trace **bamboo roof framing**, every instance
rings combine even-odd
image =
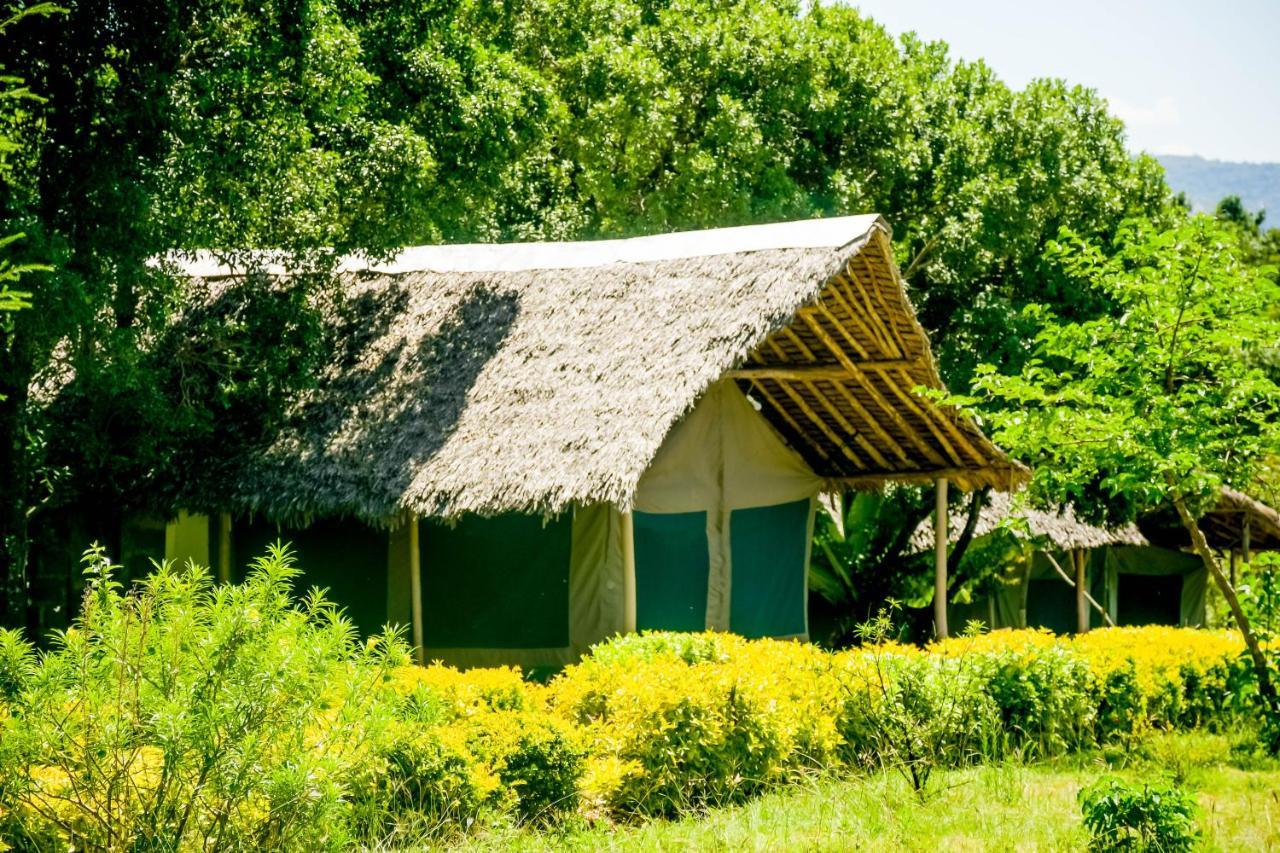
[[[861,251],[844,262],[810,303],[800,308],[793,319],[762,342],[742,364],[727,373],[760,403],[763,412],[817,471],[848,488],[873,487],[889,481],[922,483],[945,477],[965,490],[989,484],[1005,490],[1023,479],[1025,472],[990,443],[971,419],[916,392],[918,388],[942,388],[924,333],[916,320],[893,262],[887,231],[876,228]]]

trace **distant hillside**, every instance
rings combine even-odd
[[[1184,192],[1197,211],[1212,211],[1225,195],[1238,195],[1246,208],[1252,211],[1265,210],[1268,214],[1265,226],[1280,227],[1280,163],[1245,163],[1210,160],[1197,156],[1181,156],[1165,155],[1158,158],[1165,169],[1168,183],[1176,191]]]

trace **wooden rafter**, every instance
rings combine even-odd
[[[944,464],[942,458],[925,443],[906,422],[898,408],[891,404],[875,386],[871,383],[867,374],[860,369],[810,315],[800,314],[801,318],[824,344],[859,381],[885,413],[897,424],[922,453],[938,464]],[[928,421],[918,407],[913,405],[916,415]],[[963,463],[952,450],[953,462],[958,465]]]
[[[806,387],[832,417],[877,464],[885,470],[892,470],[893,468],[884,456],[866,439],[861,430],[848,421],[835,405],[831,401],[828,395],[824,394],[811,383],[805,383]]]
[[[851,289],[863,304],[872,325],[876,330],[886,351],[895,355],[901,355],[901,349],[886,325],[881,314],[884,309],[883,305],[875,306],[875,296],[868,288],[854,271],[851,262],[846,265],[846,278]],[[874,283],[874,274],[865,255],[858,255],[864,267]]]
[[[836,278],[828,289],[833,298],[848,315],[861,333],[870,340],[875,341],[876,337],[869,327],[860,316],[861,312],[852,305],[850,301],[851,296],[847,299],[844,292],[843,280]],[[891,353],[896,356],[900,354]]]
[[[936,424],[925,412],[923,408],[914,400],[911,394],[905,391],[887,375],[887,371],[880,371],[879,374],[886,385],[898,398],[908,410],[915,414],[931,433],[947,455],[955,465],[962,466],[963,462],[953,446]],[[935,462],[942,463],[942,458],[930,448],[929,454],[933,457]]]
[[[985,465],[987,460],[974,446],[954,422],[952,418],[948,416],[946,412],[937,407],[931,406],[930,410],[935,414],[937,419],[955,442],[979,465]],[[908,382],[915,382],[905,369],[898,368],[896,372]]]
[[[825,420],[821,417],[806,403],[801,395],[788,383],[779,382],[779,386],[786,395],[792,400],[805,416],[813,422],[836,448],[860,470],[867,470],[867,464],[852,451],[840,438]]]
[[[806,432],[768,390],[760,379],[752,380],[753,389],[760,394],[763,399],[772,409],[795,433],[797,437],[805,441],[807,445],[823,459],[830,460],[830,456],[825,449],[811,439]]]
[[[726,372],[726,376],[730,378],[754,380],[758,378],[799,381],[840,380],[848,381],[856,378],[840,363],[826,363],[798,364],[788,363],[786,364],[752,364]],[[885,359],[881,360],[865,360],[857,362],[862,369],[876,369],[906,366],[911,363],[898,359]]]
[[[860,379],[858,375],[851,374],[844,365],[836,365],[841,370],[838,376],[826,377],[855,413],[874,434],[887,444],[892,451],[905,463],[909,462],[909,458],[903,449],[881,425],[844,386],[844,382]],[[862,434],[862,430],[854,428],[841,415],[837,415],[846,429],[853,429],[854,441],[888,471],[893,469],[886,459]],[[819,377],[807,377],[801,374],[791,377],[775,377],[799,379],[804,382],[814,397],[829,405],[825,395],[808,381]],[[784,371],[803,371],[811,369],[816,365],[788,364],[777,369]],[[777,358],[786,362],[786,353],[771,339],[767,344]],[[798,347],[812,359],[813,354],[795,334],[791,332]],[[858,362],[862,366],[875,362]]]

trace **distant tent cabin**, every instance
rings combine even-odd
[[[1253,553],[1260,551],[1280,551],[1280,512],[1258,500],[1234,489],[1223,488],[1215,506],[1202,517],[1200,526],[1210,547],[1226,555],[1231,579],[1235,583],[1238,560],[1249,562]],[[1190,549],[1189,538],[1174,512],[1170,510],[1139,519],[1139,525],[1144,535],[1154,543],[1167,547]]]
[[[1161,515],[1111,530],[1080,521],[1068,506],[1057,512],[1020,507],[1009,494],[993,494],[980,513],[971,548],[1000,534],[1023,542],[1022,553],[1008,565],[995,592],[949,607],[955,626],[975,620],[993,628],[1040,627],[1067,634],[1105,625],[1157,625],[1204,626],[1209,575],[1201,560],[1186,548],[1187,536]],[[1213,547],[1226,551],[1239,546],[1247,518],[1260,547],[1280,547],[1280,517],[1260,503],[1236,492],[1225,492],[1221,502],[1202,522]],[[912,538],[913,550],[924,551],[932,547],[932,527],[922,523]]]
[[[425,658],[463,665],[560,666],[610,634],[638,629],[729,630],[749,636],[807,637],[806,580],[815,498],[821,491],[946,478],[961,488],[1009,488],[1026,474],[988,441],[971,421],[912,390],[942,387],[924,334],[907,299],[882,218],[872,215],[591,242],[409,248],[387,267],[345,267],[341,304],[330,310],[343,342],[313,391],[294,402],[288,424],[270,444],[238,462],[230,497],[217,506],[195,494],[188,504],[206,515],[184,514],[166,530],[166,557],[210,563],[232,578],[277,535],[293,543],[308,584],[327,586],[366,632],[388,622],[406,625]],[[200,259],[187,269],[216,298],[232,290],[236,275]]]

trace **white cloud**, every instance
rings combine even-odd
[[[1156,99],[1154,105],[1146,106],[1132,103],[1117,97],[1108,98],[1111,111],[1130,128],[1173,127],[1180,125],[1180,115],[1177,102],[1173,96],[1165,95]]]

